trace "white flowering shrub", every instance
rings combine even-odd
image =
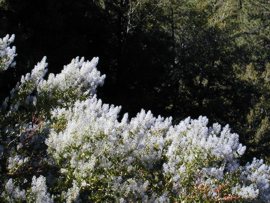
[[[64,202],[215,202],[270,202],[270,167],[261,160],[254,159],[251,163],[241,164],[240,160],[246,149],[239,141],[239,136],[231,132],[228,126],[222,127],[218,124],[208,125],[208,120],[205,116],[194,119],[187,118],[176,125],[172,125],[172,118],[154,117],[150,111],[146,113],[143,109],[133,118],[129,118],[127,113],[120,118],[119,114],[121,107],[105,104],[95,95],[97,87],[103,84],[105,77],[96,69],[98,57],[86,62],[83,57],[72,60],[59,74],[47,74],[47,66],[45,57],[34,68],[31,73],[25,75],[3,102],[1,110],[0,127],[1,132],[0,155],[1,166],[0,189],[0,202],[35,202],[39,203]],[[2,58],[1,63],[4,71],[14,62],[7,63]],[[1,40],[6,43],[3,49],[10,50],[8,42],[11,38],[7,37]],[[1,58],[8,56],[13,59],[16,53],[11,54],[2,54]]]
[[[16,55],[16,50],[15,46],[11,47],[10,46],[10,45],[13,41],[14,43],[15,35],[10,35],[12,36],[7,35],[3,38],[0,38],[0,72],[7,70],[10,67],[14,67],[16,63],[15,63],[14,59]]]

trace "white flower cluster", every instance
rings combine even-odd
[[[10,112],[15,112],[18,110],[19,106],[25,104],[36,105],[37,100],[36,95],[32,95],[32,94],[44,79],[43,79],[47,72],[47,68],[46,57],[45,57],[32,69],[31,73],[27,73],[26,75],[21,77],[21,81],[17,83],[15,88],[12,89],[10,93],[10,97],[7,97],[2,105],[5,109],[8,105],[8,101],[9,102],[11,103],[9,107],[10,108]]]
[[[77,201],[79,197],[80,189],[78,186],[77,182],[75,181],[73,181],[71,189],[70,187],[67,192],[63,192],[63,196],[65,197],[66,203],[70,203],[75,202]]]
[[[36,106],[38,101],[42,107],[47,105],[51,108],[59,105],[62,106],[67,106],[72,104],[77,100],[90,95],[94,95],[96,90],[99,85],[103,85],[105,75],[101,75],[99,71],[95,68],[98,62],[98,57],[94,58],[90,61],[85,61],[84,58],[79,59],[79,57],[71,61],[71,63],[64,67],[61,73],[57,74],[49,74],[48,79],[44,79],[45,76],[48,70],[47,68],[46,57],[44,57],[34,68],[31,72],[21,77],[20,83],[17,83],[16,87],[11,90],[10,97],[6,98],[3,104],[3,108],[7,106],[9,101],[11,104],[9,108],[11,112],[16,112],[20,106],[25,104],[30,105]]]
[[[37,178],[35,175],[32,179],[31,190],[30,195],[31,193],[31,198],[37,203],[53,203],[53,200],[49,193],[47,192],[46,179],[45,177],[41,176]]]
[[[170,118],[165,119],[161,117],[156,118],[149,112],[142,111],[129,121],[126,113],[119,122],[118,115],[121,108],[104,104],[94,96],[87,100],[75,103],[74,107],[67,109],[55,109],[52,114],[60,120],[65,120],[65,125],[61,131],[52,131],[46,143],[49,151],[61,168],[61,172],[74,179],[78,185],[77,189],[101,187],[102,183],[106,185],[102,189],[104,193],[110,193],[116,198],[122,198],[127,201],[138,200],[145,202],[152,202],[160,200],[168,201],[172,197],[179,197],[183,199],[189,196],[192,198],[196,193],[213,200],[220,201],[229,198],[236,200],[253,200],[258,199],[265,202],[269,201],[269,166],[252,164],[241,167],[238,160],[245,152],[246,147],[239,143],[238,135],[230,132],[228,125],[223,128],[218,124],[208,127],[208,119],[200,116],[196,121],[188,118],[173,127]],[[232,180],[238,180],[237,185]]]
[[[259,191],[255,185],[252,184],[248,186],[242,186],[238,185],[233,188],[232,190],[233,194],[235,194],[245,199],[250,200],[248,199],[253,200],[257,198],[259,194]]]
[[[46,90],[50,92],[52,96],[54,90],[65,92],[71,90],[75,91],[88,92],[92,95],[94,94],[98,86],[103,84],[105,78],[105,74],[101,76],[99,71],[95,68],[98,62],[98,57],[93,58],[91,61],[86,61],[82,58],[77,57],[71,61],[71,63],[64,67],[64,68],[60,74],[55,75],[51,73],[48,78],[48,79],[43,81],[37,88],[38,92],[42,92]],[[78,93],[79,92],[73,92]]]
[[[19,155],[15,155],[14,157],[10,156],[8,160],[8,165],[7,167],[11,174],[14,170],[15,172],[19,167],[28,162],[29,158],[27,157],[23,157]]]
[[[21,191],[20,187],[16,186],[13,180],[14,179],[10,179],[6,182],[5,186],[4,191],[1,195],[1,196],[5,201],[10,202],[24,202],[22,201],[41,203],[54,203],[53,199],[49,193],[47,192],[46,179],[45,177],[41,176],[38,178],[35,177],[37,176],[33,176],[31,186],[27,191],[23,189]],[[23,184],[28,183],[26,182],[28,181],[24,180]]]
[[[127,114],[124,115],[122,120],[118,121],[117,119],[120,108],[103,104],[95,96],[83,102],[76,102],[73,108],[69,109],[56,109],[52,115],[61,119],[66,118],[66,126],[64,130],[59,133],[52,131],[46,143],[52,156],[61,164],[63,174],[71,175],[81,187],[97,187],[102,181],[107,183],[107,189],[116,195],[129,197],[131,194],[135,197],[147,201],[150,197],[146,194],[149,189],[149,181],[145,179],[148,174],[155,170],[155,166],[160,164],[163,155],[164,141],[165,134],[171,124],[171,119],[156,118],[149,112],[142,111],[134,118],[129,123]],[[152,191],[151,196],[158,198],[157,194]],[[134,177],[128,178],[129,174],[133,174]]]
[[[252,162],[245,165],[241,174],[241,179],[245,185],[250,185],[250,188],[247,189],[250,191],[249,194],[258,194],[257,196],[262,200],[267,201],[265,200],[270,201],[270,168],[268,165],[264,164],[263,160],[259,160],[255,158],[254,158]]]
[[[43,58],[34,68],[31,72],[31,73],[32,74],[28,73],[26,75],[21,77],[21,82],[20,87],[24,84],[31,81],[32,82],[34,87],[39,85],[42,80],[43,82],[43,79],[45,75],[47,72],[47,68],[46,57],[43,57]]]
[[[7,202],[18,202],[22,201],[26,199],[26,194],[25,190],[21,190],[19,187],[15,186],[13,179],[10,179],[6,182],[4,190],[5,188],[5,191],[1,194],[2,198],[3,196]]]
[[[14,59],[16,55],[16,48],[15,46],[11,47],[10,48],[10,44],[14,41],[15,37],[14,33],[12,36],[7,35],[3,38],[0,38],[0,71],[4,71],[8,69],[10,67],[14,67],[16,63],[15,63]]]
[[[192,181],[198,185],[207,185],[211,186],[211,190],[208,192],[213,196],[217,195],[215,191],[218,186],[215,182],[222,180],[226,174],[233,174],[238,169],[239,165],[237,159],[239,157],[245,152],[245,147],[240,144],[238,138],[237,134],[230,133],[230,129],[226,125],[221,131],[221,125],[215,124],[211,127],[207,127],[208,121],[207,117],[199,117],[198,120],[193,120],[189,118],[186,119],[170,129],[165,140],[170,143],[166,153],[167,163],[164,163],[163,167],[165,174],[170,176],[173,182],[173,189],[179,193],[186,195],[189,193],[183,185],[188,179],[192,179]]]

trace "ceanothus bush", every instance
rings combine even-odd
[[[14,41],[15,35],[10,35],[12,36],[7,35],[3,38],[0,38],[0,72],[7,70],[10,67],[14,67],[16,63],[15,63],[14,59],[16,55],[16,50],[15,46],[11,47],[10,48],[10,44]]]
[[[216,123],[209,127],[207,118],[201,116],[197,119],[187,118],[176,125],[172,125],[172,118],[154,117],[150,111],[146,112],[142,110],[133,118],[129,118],[127,113],[120,117],[119,113],[122,107],[105,104],[95,95],[97,88],[103,84],[105,78],[96,68],[99,58],[94,58],[90,61],[86,61],[82,58],[75,58],[58,74],[47,74],[46,56],[34,68],[31,72],[22,77],[20,82],[11,90],[10,94],[3,102],[1,109],[0,131],[1,129],[0,146],[1,175],[0,198],[1,202],[35,202],[40,203],[63,202],[195,202],[219,202],[223,201],[240,202],[270,202],[270,168],[260,160],[255,159],[251,162],[241,166],[240,160],[246,149],[239,141],[239,136],[231,132],[229,126],[222,127]],[[14,64],[15,48],[9,48],[15,37],[6,35],[0,42],[1,70],[5,70]]]

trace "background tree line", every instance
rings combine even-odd
[[[22,73],[29,71],[44,55],[48,56],[49,68],[51,72],[58,72],[62,69],[61,64],[67,64],[70,59],[78,55],[87,57],[100,56],[99,70],[107,75],[106,83],[99,93],[104,102],[122,105],[124,112],[129,112],[132,116],[142,108],[150,109],[156,114],[160,114],[164,116],[173,116],[175,122],[187,116],[196,117],[200,115],[207,115],[212,122],[229,123],[234,131],[240,134],[241,141],[250,147],[246,158],[253,156],[269,159],[270,141],[270,67],[269,63],[270,55],[270,2],[266,0],[229,0],[225,1],[215,0],[84,0],[77,1],[71,0],[29,0],[25,1],[5,0],[0,2],[0,35],[3,36],[7,33],[16,33],[17,60],[17,69],[8,71],[0,76],[2,81],[6,81],[6,85],[1,87],[1,99],[5,97]]]

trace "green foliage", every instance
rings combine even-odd
[[[269,157],[267,154],[268,149],[269,151],[270,135],[269,137],[270,131],[269,113],[270,109],[269,102],[270,97],[269,92],[270,88],[269,77],[269,72],[270,68],[269,64],[266,64],[263,70],[257,69],[253,64],[249,64],[243,72],[239,74],[239,78],[244,81],[251,85],[255,90],[251,98],[252,104],[249,109],[249,111],[246,116],[247,129],[246,130],[246,139],[248,140],[252,150],[251,155],[257,154],[261,154],[265,159],[269,161]]]

